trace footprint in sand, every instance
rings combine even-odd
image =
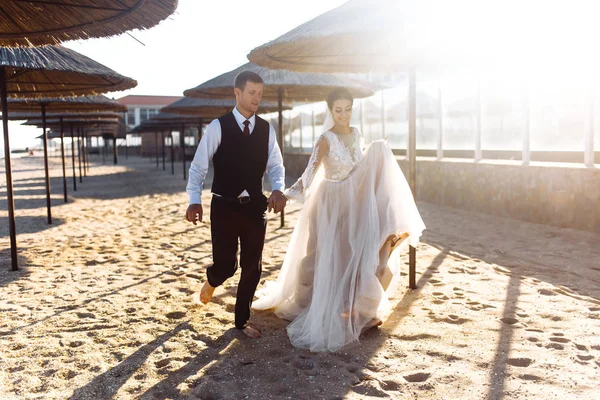
[[[522,358],[509,358],[507,361],[508,364],[513,366],[524,367],[528,367],[533,361],[533,360],[529,358],[524,357]]]
[[[577,349],[577,350],[584,351],[588,351],[588,350],[587,346],[579,344],[574,343],[574,344]]]
[[[564,348],[565,347],[561,344],[557,343],[551,343],[545,346],[545,347],[549,349],[563,350]]]
[[[577,357],[580,360],[585,361],[589,361],[593,359],[595,357],[591,355],[586,355],[578,354]]]
[[[417,382],[424,382],[430,378],[431,374],[432,373],[426,372],[416,372],[418,373],[407,374],[409,375],[404,375],[403,378],[408,382],[414,383]]]
[[[523,374],[519,376],[519,378],[524,380],[531,381],[540,381],[541,379],[541,378],[535,375],[527,374]]]
[[[162,360],[160,360],[154,363],[155,367],[159,369],[164,367],[168,365],[171,361],[171,359],[170,358],[166,358]]]
[[[509,325],[513,325],[519,322],[519,320],[511,317],[504,317],[506,318],[502,318],[499,320],[505,324]]]
[[[510,275],[511,273],[512,272],[508,269],[499,266],[495,266],[493,267],[494,271],[495,271],[504,275]]]
[[[383,383],[383,389],[389,391],[401,391],[402,385],[401,383],[391,380],[384,380]]]
[[[184,317],[185,317],[186,313],[185,311],[174,311],[176,312],[171,312],[166,314],[165,316],[170,319],[180,319]]]
[[[558,295],[552,290],[548,289],[539,289],[538,292],[539,293],[546,296],[554,296]]]
[[[550,337],[549,340],[556,343],[567,343],[571,340],[563,337]]]
[[[435,279],[429,279],[428,282],[434,286],[442,286],[445,284],[440,281],[441,280]]]
[[[311,370],[315,368],[315,364],[313,359],[307,358],[303,359],[302,358],[295,360],[292,364],[293,367],[299,370],[307,371]]]

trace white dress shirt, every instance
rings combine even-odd
[[[193,160],[189,169],[189,177],[186,189],[190,200],[190,204],[201,204],[201,193],[209,165],[221,142],[222,135],[221,126],[219,120],[215,118],[207,127],[197,149]],[[278,190],[283,192],[285,188],[285,172],[280,149],[277,142],[275,130],[269,123],[268,159],[266,169],[273,190]],[[241,130],[244,130],[243,122],[247,119],[234,107],[233,114]],[[253,115],[249,120],[249,125],[250,135],[253,132],[257,116]],[[248,192],[245,190],[237,197],[248,196]]]

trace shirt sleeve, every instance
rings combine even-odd
[[[221,128],[219,120],[215,118],[207,127],[195,153],[194,158],[189,169],[189,176],[186,191],[189,197],[189,204],[201,204],[201,194],[206,176],[209,168],[209,164],[217,150],[221,141]]]
[[[287,190],[284,193],[288,198],[301,199],[305,190],[309,188],[317,172],[323,161],[329,152],[329,143],[325,136],[326,135],[321,135],[315,145],[307,166],[304,172],[300,178]]]
[[[279,146],[277,142],[276,133],[270,123],[269,125],[270,129],[269,133],[268,152],[267,173],[273,191],[276,190],[283,192],[285,188],[285,170],[281,153]]]

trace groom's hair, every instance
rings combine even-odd
[[[239,89],[243,91],[247,83],[247,82],[258,83],[263,84],[264,82],[262,78],[256,72],[245,70],[236,75],[234,87]]]

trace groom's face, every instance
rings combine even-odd
[[[259,107],[263,92],[263,83],[256,83],[248,81],[245,86],[243,90],[236,88],[235,90],[237,105],[242,108],[249,112],[256,113]]]

